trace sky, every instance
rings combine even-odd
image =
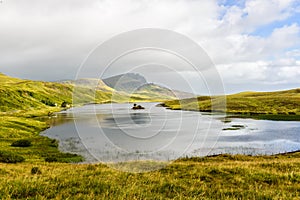
[[[121,33],[143,28],[151,28],[166,29],[186,36],[198,44],[206,53],[216,68],[224,85],[225,93],[233,93],[243,91],[270,91],[295,88],[300,88],[300,0],[159,0],[42,0],[3,0],[0,4],[0,72],[16,77],[27,79],[51,81],[66,79],[74,79],[79,68],[95,48],[100,44]],[[192,70],[179,71],[194,84],[197,85],[197,78]],[[150,82],[160,82],[160,75],[147,77]],[[172,87],[181,89],[174,79],[168,79]],[[111,75],[122,73],[122,70],[114,70]]]

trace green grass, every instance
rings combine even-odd
[[[0,112],[4,112],[4,114],[17,114],[21,112],[28,111],[28,112],[32,111],[50,109],[50,108],[55,109],[54,103],[60,106],[63,101],[72,102],[72,96],[73,86],[67,84],[63,84],[44,82],[25,80],[11,78],[4,75],[0,73]]]
[[[195,98],[179,100],[173,100],[164,102],[163,105],[172,109],[176,110],[180,109],[185,110],[189,110],[206,112],[217,111],[226,112],[229,116],[234,117],[243,117],[259,119],[282,120],[293,120],[300,121],[300,89],[294,89],[292,90],[283,91],[277,92],[246,92],[230,95],[228,95],[224,98],[216,96],[211,97],[205,96]],[[222,107],[222,103],[226,103],[226,109],[217,110]]]
[[[165,168],[153,172],[143,173],[130,173],[117,171],[102,164],[85,164],[75,165],[56,163],[35,163],[13,164],[0,164],[0,199],[105,199],[297,199],[300,195],[300,153],[286,154],[288,155],[254,157],[237,155],[238,156],[222,155],[213,157],[182,159],[175,162]],[[40,172],[32,175],[32,168],[38,168]]]
[[[69,162],[77,162],[82,160],[81,156],[73,155],[67,155],[59,151],[52,139],[44,137],[39,135],[39,133],[49,127],[45,120],[42,120],[38,118],[33,118],[9,116],[0,116],[0,151],[7,151],[12,152],[25,158],[27,162],[31,162],[42,161],[49,157],[57,157],[58,161]],[[12,146],[13,143],[22,139],[31,140],[31,146],[27,147],[18,147]]]
[[[172,90],[162,87],[161,86],[149,83],[149,84],[144,85],[138,88],[134,93],[136,95],[146,95],[151,94],[152,98],[161,99],[163,98],[168,99],[175,99],[175,95],[172,91]]]

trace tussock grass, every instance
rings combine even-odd
[[[239,155],[235,156],[225,155],[201,158],[188,158],[179,160],[166,167],[156,171],[145,173],[129,173],[117,171],[102,164],[80,164],[80,165],[57,163],[44,163],[4,164],[0,164],[0,198],[3,199],[24,199],[28,198],[37,199],[140,199],[297,199],[300,194],[300,165],[299,161],[300,157],[300,153],[294,153],[285,155],[256,157]],[[39,173],[32,172],[33,168],[37,168],[41,172]]]

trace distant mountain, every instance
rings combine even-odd
[[[132,93],[133,91],[147,83],[146,79],[142,76],[140,74],[132,73],[125,73],[127,74],[122,74],[104,79],[103,80],[104,83],[108,86],[118,91],[122,91],[128,93]]]
[[[165,87],[156,84],[150,83],[148,83],[141,86],[133,92],[135,93],[133,94],[146,95],[150,95],[150,93],[153,98],[174,98],[174,100],[176,96],[175,95],[171,90]]]
[[[181,99],[192,98],[197,97],[197,95],[192,93],[180,91],[178,90],[173,90],[171,91],[175,94],[176,98]]]
[[[151,83],[147,83],[138,88],[134,93],[134,94],[151,95],[154,97],[172,98],[174,99],[190,98],[195,97],[195,95],[191,93],[179,91],[180,90],[172,90],[163,86],[157,84]]]
[[[123,74],[103,79],[103,82],[108,86],[118,91],[122,91],[128,93],[132,93],[150,96],[154,98],[156,97],[173,98],[190,98],[195,96],[194,94],[177,90],[172,90],[154,83],[148,83],[146,79],[142,75],[135,73],[125,73],[127,74]]]
[[[66,83],[74,85],[77,87],[84,87],[92,89],[94,89],[102,91],[106,91],[110,92],[115,90],[114,89],[106,85],[103,81],[104,80],[92,78],[83,78],[75,81],[73,80],[69,80],[61,81],[61,83]]]

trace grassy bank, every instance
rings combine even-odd
[[[40,132],[49,127],[47,120],[48,116],[55,112],[65,109],[60,106],[64,103],[67,105],[72,103],[72,99],[73,85],[37,81],[25,80],[10,77],[0,74],[0,141],[0,153],[2,153],[1,159],[7,162],[13,162],[16,156],[22,157],[27,162],[44,162],[45,160],[52,161],[58,160],[62,162],[77,162],[83,160],[80,156],[62,153],[58,149],[58,142],[48,138],[40,136]],[[26,147],[11,146],[13,143],[20,140],[27,140],[31,144]]]
[[[228,95],[224,98],[216,96],[215,97],[203,96],[196,98],[187,99],[179,100],[173,100],[164,102],[163,105],[171,109],[178,110],[178,109],[196,111],[208,112],[215,111],[212,107],[222,107],[217,104],[225,103],[220,100],[225,100],[226,101],[226,110],[222,109],[216,111],[226,112],[229,116],[236,117],[240,117],[260,119],[281,120],[291,120],[300,121],[300,89],[295,89],[291,90],[283,91],[275,92],[246,92],[230,95]]]
[[[45,137],[41,136],[39,133],[49,127],[47,123],[44,119],[36,118],[32,118],[17,116],[0,116],[0,152],[12,154],[11,157],[15,155],[23,157],[25,161],[30,163],[35,162],[53,161],[68,162],[79,162],[83,160],[83,157],[73,154],[62,153],[58,149],[58,141]],[[25,147],[13,146],[12,144],[18,141],[22,141],[23,140],[30,141],[30,145]]]
[[[73,165],[60,163],[41,163],[35,164],[31,163],[17,164],[0,164],[0,199],[72,199],[297,199],[300,195],[300,153],[287,154],[289,155],[255,157],[247,156],[236,156],[222,155],[214,157],[183,159],[175,162],[163,169],[153,172],[139,174],[116,171],[101,164],[97,164],[93,165],[89,164]]]

